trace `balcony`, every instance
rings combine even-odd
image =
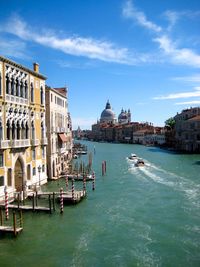
[[[14,103],[23,104],[27,105],[28,104],[28,100],[27,99],[16,96],[10,95],[6,95],[6,101]]]
[[[48,143],[47,138],[42,138],[41,141],[41,145],[47,145]]]
[[[55,129],[57,133],[64,133],[66,130],[66,128],[62,127],[56,127]]]
[[[10,147],[10,140],[0,140],[0,148],[2,149],[6,149]]]
[[[10,141],[10,144],[12,148],[17,148],[26,147],[30,146],[30,140],[28,139],[23,139],[19,140],[14,140]]]
[[[31,145],[34,146],[38,146],[39,144],[39,139],[34,139],[32,140],[31,141]]]

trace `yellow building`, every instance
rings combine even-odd
[[[22,192],[45,183],[47,182],[46,161],[46,147],[47,143],[45,121],[45,83],[46,77],[39,73],[39,65],[34,62],[33,71],[4,57],[0,56],[0,200],[4,194],[4,188],[6,187],[11,197],[16,192]]]

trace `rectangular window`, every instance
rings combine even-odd
[[[42,147],[42,157],[44,160],[45,156],[45,147]]]
[[[51,93],[51,103],[53,100],[53,95]]]
[[[32,159],[35,160],[36,158],[36,154],[35,147],[32,151]]]
[[[3,167],[4,166],[3,157],[3,153],[0,153],[0,167]]]
[[[32,172],[33,176],[36,175],[36,169],[37,168],[33,167]]]
[[[12,186],[12,170],[13,169],[9,168],[7,174],[7,184],[8,186]]]
[[[0,176],[0,186],[4,186],[4,176]]]
[[[43,163],[42,168],[42,172],[45,172],[45,165]]]

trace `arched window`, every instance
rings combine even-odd
[[[34,139],[35,139],[35,131],[34,122],[32,120],[31,127],[31,138]]]
[[[26,134],[25,138],[28,139],[29,139],[29,131],[28,122],[26,122]]]
[[[43,122],[41,122],[41,137],[42,139],[45,138],[45,128]]]
[[[3,138],[2,124],[2,121],[0,121],[0,140],[4,139]]]
[[[11,135],[10,134],[11,127],[10,126],[10,122],[8,119],[6,126],[7,126],[7,130],[6,134],[7,140],[10,140]]]
[[[40,92],[40,102],[42,106],[44,103],[44,95],[43,88],[41,85]]]
[[[33,83],[31,81],[30,89],[31,93],[31,97],[30,101],[33,102],[34,102],[34,90]]]
[[[25,98],[28,99],[28,88],[27,81],[25,81]]]
[[[20,131],[21,129],[19,121],[17,123],[17,138],[19,141],[20,137]]]
[[[9,90],[10,82],[8,75],[6,75],[6,94],[9,94]]]
[[[14,95],[15,93],[15,87],[14,89],[15,85],[15,82],[13,77],[11,80],[11,95]]]
[[[2,80],[1,75],[1,71],[0,73],[0,96],[2,93],[2,86],[1,82]]]
[[[12,138],[14,141],[15,137],[15,131],[16,127],[15,126],[15,122],[13,120],[12,125]]]
[[[16,79],[16,96],[17,96],[21,95],[19,93],[19,81],[20,80]]]
[[[21,135],[21,139],[25,139],[25,123],[26,122],[22,121]]]
[[[24,97],[23,96],[24,85],[22,81],[20,83],[20,97]]]

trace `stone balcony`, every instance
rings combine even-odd
[[[30,146],[30,140],[28,139],[23,139],[19,140],[11,140],[10,143],[10,147],[13,148],[17,148],[26,147]]]
[[[30,140],[28,139],[22,139],[20,140],[1,140],[0,143],[0,148],[2,149],[13,148],[17,148],[26,147],[30,146]]]
[[[38,146],[39,144],[39,139],[32,139],[31,141],[31,145],[34,146]]]
[[[6,101],[14,103],[23,104],[27,105],[28,104],[28,100],[24,98],[16,96],[10,95],[6,95]]]
[[[48,143],[48,142],[47,138],[42,138],[41,141],[41,145],[47,145]]]
[[[6,149],[10,147],[10,140],[0,140],[0,148],[2,149]]]

